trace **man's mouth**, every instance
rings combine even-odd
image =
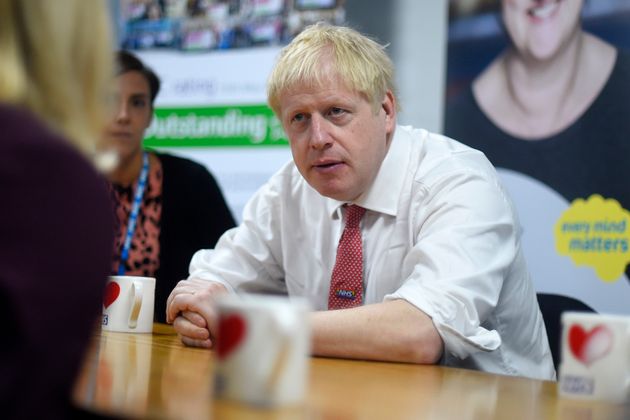
[[[528,9],[527,14],[532,17],[539,19],[544,19],[548,18],[553,15],[555,11],[559,8],[559,4],[561,0],[551,0],[553,1],[539,2],[538,5]]]
[[[316,162],[313,166],[314,168],[324,170],[334,168],[344,163],[342,162],[344,161],[334,160],[323,160],[325,161]]]

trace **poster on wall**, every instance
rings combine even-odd
[[[496,168],[516,207],[522,228],[522,242],[534,284],[538,292],[568,296],[581,301],[598,312],[630,314],[630,187],[622,171],[630,160],[630,119],[627,109],[630,87],[630,3],[617,1],[545,0],[453,1],[449,9],[449,22],[445,134],[484,152]]]
[[[319,21],[340,23],[346,18],[342,0],[119,0],[119,40],[122,48],[132,51],[156,72],[161,79],[162,87],[155,103],[155,116],[143,142],[145,146],[185,156],[205,164],[216,177],[236,219],[240,220],[243,206],[257,189],[290,158],[288,143],[280,124],[266,103],[266,82],[275,59],[281,48],[307,25]]]

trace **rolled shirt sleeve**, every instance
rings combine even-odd
[[[386,300],[403,299],[409,302],[430,316],[444,343],[446,351],[462,360],[475,352],[496,350],[502,343],[501,335],[487,320],[494,312],[518,251],[517,224],[512,207],[495,178],[489,177],[487,171],[472,170],[465,173],[444,172],[429,186],[423,186],[424,199],[421,206],[411,211],[413,231],[415,243],[403,261],[403,273],[409,273],[399,289],[385,297]]]

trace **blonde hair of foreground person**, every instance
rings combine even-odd
[[[301,83],[312,83],[317,86],[324,85],[330,76],[329,71],[333,69],[349,89],[364,94],[372,105],[374,112],[377,112],[387,91],[391,91],[396,96],[396,90],[394,80],[394,66],[385,51],[386,47],[348,27],[334,26],[321,22],[305,28],[282,52],[269,78],[267,91],[269,105],[279,116],[280,98],[282,93]],[[331,53],[334,60],[334,69],[321,65],[323,56]]]
[[[107,99],[113,72],[113,64],[109,15],[104,1],[89,0],[0,0],[0,101],[29,109],[52,129],[62,134],[76,147],[95,163],[99,164],[97,153],[102,131],[107,118]]]

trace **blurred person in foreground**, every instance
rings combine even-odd
[[[221,235],[227,230],[235,226],[235,222],[216,181],[204,166],[190,160],[160,152],[144,150],[142,146],[145,131],[150,125],[154,110],[153,103],[160,90],[160,81],[156,74],[134,55],[126,51],[120,51],[116,53],[117,74],[116,81],[118,97],[116,114],[105,129],[106,142],[118,152],[119,164],[108,176],[114,201],[117,225],[111,271],[111,275],[130,275],[156,277],[155,320],[164,323],[166,299],[179,280],[187,277],[190,259],[198,249],[213,248]]]
[[[553,379],[555,373],[544,326],[520,246],[518,225],[512,204],[500,186],[495,171],[483,154],[448,138],[419,129],[397,125],[393,67],[382,46],[351,29],[318,24],[305,29],[281,53],[268,83],[268,101],[288,134],[293,158],[258,191],[245,208],[243,224],[223,235],[212,254],[201,250],[192,258],[190,279],[179,283],[170,296],[166,314],[187,346],[213,347],[217,323],[213,302],[220,293],[264,292],[306,297],[312,306],[313,354],[323,356],[459,366],[503,374]]]
[[[109,23],[104,2],[69,0],[63,2],[34,0],[2,0],[0,4],[0,125],[2,129],[0,144],[0,194],[5,198],[0,213],[0,318],[3,324],[3,344],[0,351],[0,410],[3,418],[67,418],[76,414],[70,403],[71,390],[90,337],[102,309],[102,294],[109,270],[113,237],[113,217],[105,180],[95,168],[99,156],[97,144],[106,120],[106,97],[112,73]]]

